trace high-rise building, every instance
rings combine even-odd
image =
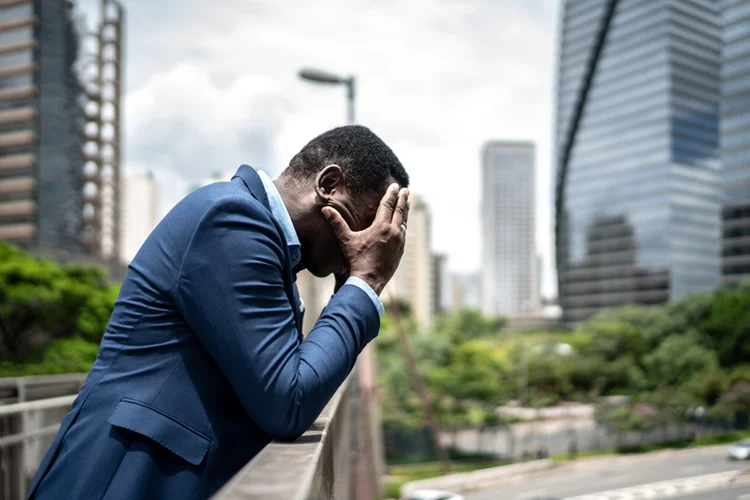
[[[604,309],[628,303],[655,304],[716,287],[720,280],[720,203],[718,145],[719,71],[721,40],[719,2],[708,0],[566,0],[561,13],[557,92],[556,251],[560,300],[566,323],[582,320]]]
[[[455,273],[450,275],[450,302],[449,306],[452,310],[463,309],[481,309],[482,301],[482,281],[480,273]]]
[[[86,183],[84,187],[84,226],[82,240],[89,252],[107,259],[118,259],[122,246],[121,215],[122,211],[121,190],[122,135],[121,130],[122,112],[121,99],[124,81],[123,74],[125,14],[121,4],[115,0],[100,0],[101,20],[95,32],[95,51],[91,54],[84,54],[88,59],[84,67],[86,123],[84,129],[86,140],[83,151],[85,161],[83,172]]]
[[[431,323],[433,316],[432,267],[431,236],[431,216],[427,205],[419,195],[410,194],[410,208],[404,253],[399,267],[393,278],[386,287],[382,295],[384,301],[394,298],[404,299],[410,306],[412,311],[420,326],[425,327]]]
[[[122,225],[122,248],[119,253],[125,262],[129,262],[136,254],[147,237],[156,226],[159,220],[159,193],[158,184],[151,172],[145,173],[132,173],[125,175],[123,186],[123,211],[121,215]]]
[[[723,283],[731,286],[743,279],[750,278],[750,0],[725,0],[723,12],[723,49],[721,123],[722,185],[724,194],[723,219],[722,264]]]
[[[432,301],[432,316],[435,317],[443,313],[444,309],[447,272],[446,268],[447,256],[443,254],[432,254],[431,285]]]
[[[83,102],[85,94],[79,69],[81,37],[72,12],[72,2],[65,0],[7,0],[0,3],[0,238],[31,250],[60,252],[67,255],[88,254],[108,258],[116,257],[115,247],[118,237],[118,222],[115,208],[118,190],[110,187],[119,174],[119,100],[109,110],[109,119],[101,122],[100,105],[114,102],[97,96],[94,111]],[[85,162],[85,152],[95,146],[98,162],[100,146],[111,146],[112,155],[103,168]],[[119,30],[111,41],[101,45],[105,54],[112,43],[119,43]],[[111,33],[110,23],[105,20],[100,26],[100,33]],[[107,81],[119,88],[119,73]],[[109,246],[102,244],[102,236],[107,236]],[[115,131],[111,137],[107,135],[113,126]],[[87,149],[87,142],[95,144]]]
[[[503,315],[516,316],[530,313],[537,307],[538,295],[535,274],[536,260],[535,237],[535,206],[534,201],[535,179],[535,148],[533,142],[491,141],[484,146],[482,162],[482,308],[484,313],[490,316]]]
[[[0,239],[32,249],[43,247],[78,253],[84,252],[80,242],[81,218],[81,152],[83,144],[80,127],[83,116],[78,101],[81,90],[75,70],[79,39],[73,22],[71,3],[64,0],[30,1],[5,1],[0,4]]]

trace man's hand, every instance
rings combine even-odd
[[[408,203],[409,192],[406,188],[399,190],[398,184],[391,184],[381,202],[372,225],[363,231],[353,232],[338,211],[331,207],[323,207],[322,212],[329,223],[341,246],[343,255],[348,265],[350,276],[362,279],[379,295],[397,269],[404,251],[406,226],[409,208]]]

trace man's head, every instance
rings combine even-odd
[[[291,161],[289,166],[276,183],[288,209],[302,246],[302,263],[313,274],[320,277],[333,273],[342,274],[346,272],[346,266],[337,240],[321,212],[321,207],[328,206],[335,208],[342,216],[353,232],[364,230],[372,224],[380,201],[390,184],[395,183],[408,188],[409,176],[391,149],[378,137],[364,126],[346,126],[331,130],[310,141]]]

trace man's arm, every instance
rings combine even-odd
[[[181,312],[226,376],[247,412],[264,431],[276,439],[294,439],[307,430],[351,370],[361,349],[376,335],[379,328],[379,314],[367,293],[355,286],[344,286],[330,303],[310,334],[301,342],[291,306],[285,291],[283,278],[284,244],[270,218],[257,203],[243,196],[236,195],[216,203],[201,220],[183,261],[178,293]]]

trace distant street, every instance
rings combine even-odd
[[[727,475],[722,473],[750,468],[750,462],[730,462],[725,459],[726,447],[667,453],[659,453],[653,456],[628,456],[598,459],[594,459],[563,467],[559,470],[539,477],[509,483],[495,489],[466,495],[467,500],[531,500],[537,497],[558,497],[562,499],[586,495],[588,499],[629,498],[626,492],[598,497],[588,496],[596,493],[607,492],[644,485],[645,497],[659,497],[663,492],[673,498],[681,498],[693,500],[721,500],[725,498],[735,500],[750,492],[750,482],[740,485],[731,485],[726,482]],[[692,482],[686,478],[695,478]]]

